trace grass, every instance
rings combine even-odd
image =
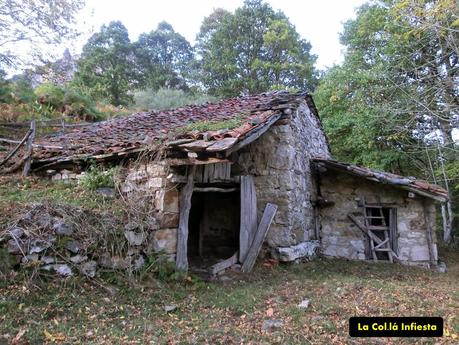
[[[175,129],[177,134],[186,133],[194,131],[202,132],[209,131],[216,131],[226,129],[233,129],[238,127],[244,123],[244,116],[237,116],[228,120],[216,121],[207,121],[209,120],[193,122],[181,127]]]
[[[368,338],[349,338],[347,334],[349,316],[443,316],[448,336],[438,339],[419,339],[409,338],[375,339],[376,343],[401,344],[456,344],[459,331],[459,293],[457,287],[459,276],[459,252],[446,252],[446,261],[450,268],[446,274],[396,265],[320,259],[304,264],[269,267],[258,265],[252,275],[245,276],[235,275],[229,283],[206,283],[192,279],[171,282],[157,281],[152,278],[141,286],[118,285],[118,292],[112,296],[103,289],[79,278],[50,283],[40,290],[32,290],[21,284],[8,285],[5,281],[0,289],[0,343],[9,341],[22,330],[26,330],[22,338],[32,344],[55,341],[70,344],[252,344],[369,344]],[[285,326],[271,332],[261,332],[261,325],[268,318],[282,319]],[[308,310],[299,310],[296,305],[306,298],[311,299]],[[178,307],[173,313],[166,313],[163,306],[172,304]]]
[[[66,344],[309,344],[369,344],[369,339],[349,338],[347,334],[348,320],[350,316],[440,316],[444,318],[447,335],[440,339],[414,339],[410,338],[372,339],[371,343],[404,344],[453,344],[458,342],[459,326],[459,251],[442,250],[442,259],[448,264],[448,272],[443,274],[421,269],[390,264],[318,259],[308,263],[272,266],[269,262],[258,265],[251,275],[234,274],[231,281],[224,283],[206,283],[194,277],[183,280],[161,279],[147,271],[141,283],[126,280],[123,276],[106,273],[98,279],[117,292],[112,295],[99,285],[80,277],[73,277],[66,280],[36,281],[33,286],[18,278],[14,281],[0,280],[0,345],[14,343],[12,338],[20,338],[15,344],[61,343]],[[25,204],[50,200],[103,211],[109,209],[115,212],[119,205],[83,188],[73,185],[28,179],[0,178],[0,225]],[[261,332],[263,321],[272,318],[284,321],[283,327],[269,332]],[[308,310],[300,310],[297,306],[304,299],[310,299]],[[164,305],[174,305],[178,308],[169,314],[164,311]]]

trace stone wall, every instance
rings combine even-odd
[[[267,237],[268,244],[272,247],[286,247],[308,240],[314,236],[314,220],[311,199],[315,199],[315,188],[310,166],[310,158],[314,156],[329,157],[329,152],[325,137],[318,120],[304,102],[288,119],[281,120],[273,126],[257,140],[238,152],[237,164],[241,174],[248,174],[253,175],[257,193],[259,220],[267,202],[276,203],[279,207]]]
[[[168,179],[169,171],[168,167],[160,163],[147,163],[145,164],[137,164],[130,167],[124,181],[121,185],[121,191],[134,202],[150,203],[151,207],[150,211],[152,220],[149,225],[149,233],[146,239],[148,246],[148,252],[164,253],[169,255],[170,260],[174,260],[176,251],[177,237],[177,230],[179,222],[179,194],[176,183],[174,183]]]
[[[329,170],[320,174],[320,193],[322,198],[335,204],[321,207],[320,212],[321,225],[320,236],[322,253],[327,256],[348,258],[361,260],[365,259],[365,247],[367,243],[366,235],[347,217],[350,213],[361,212],[362,208],[358,206],[358,199],[365,199],[367,203],[377,203],[390,204],[397,209],[398,256],[401,261],[408,264],[415,264],[428,265],[430,259],[427,238],[427,229],[423,203],[425,203],[433,234],[433,250],[435,254],[434,261],[437,261],[437,253],[435,233],[435,206],[433,201],[419,196],[412,198],[408,197],[408,192],[386,185],[380,184],[346,174]]]

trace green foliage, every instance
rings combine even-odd
[[[93,164],[86,172],[83,178],[80,180],[83,187],[89,190],[94,190],[101,187],[115,187],[116,183],[116,177],[119,171],[119,168],[115,167],[104,169]]]
[[[184,105],[195,104],[201,104],[210,101],[216,100],[216,98],[199,93],[192,93],[177,89],[162,88],[156,91],[150,89],[138,91],[134,93],[135,106],[147,110],[161,110],[179,107]]]
[[[86,90],[93,99],[100,100],[106,100],[115,106],[126,105],[132,102],[132,96],[127,92],[135,85],[134,62],[134,58],[131,44],[127,30],[120,21],[115,21],[103,26],[100,31],[94,34],[85,45],[80,59],[78,62],[78,70],[74,78],[73,82],[79,89]]]
[[[134,43],[134,52],[136,61],[136,68],[138,72],[138,80],[141,87],[157,90],[161,88],[179,88],[183,89],[187,88],[186,81],[190,74],[190,70],[193,60],[193,52],[191,46],[187,40],[175,31],[171,25],[165,22],[161,22],[158,26],[156,30],[147,34],[145,33],[140,35],[138,41]]]
[[[416,174],[432,180],[432,173],[425,155],[424,147],[432,145],[427,136],[436,128],[441,132],[446,146],[451,145],[452,114],[459,112],[457,97],[458,90],[453,81],[458,75],[457,43],[459,38],[446,29],[441,33],[433,28],[440,27],[447,28],[454,17],[453,0],[413,2],[401,0],[383,0],[361,6],[357,13],[357,18],[346,23],[341,39],[347,50],[344,63],[329,70],[316,91],[315,98],[336,158],[408,174]],[[439,164],[438,156],[435,157],[434,166]]]
[[[55,109],[58,109],[62,107],[64,102],[63,103],[65,92],[63,88],[50,83],[43,83],[35,89],[36,96],[39,103],[49,106]]]
[[[197,52],[200,57],[200,80],[212,95],[232,96],[244,93],[255,93],[268,90],[274,85],[281,85],[306,90],[312,90],[316,84],[316,74],[313,67],[316,57],[310,54],[311,47],[308,42],[300,38],[294,27],[288,20],[282,12],[274,12],[269,5],[259,0],[246,0],[243,6],[237,9],[234,14],[221,10],[217,10],[210,16],[205,19],[197,38]]]

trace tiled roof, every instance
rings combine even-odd
[[[291,93],[284,91],[249,96],[227,99],[218,102],[187,106],[169,110],[137,113],[129,116],[92,124],[52,136],[42,138],[38,143],[47,147],[34,150],[33,157],[34,162],[54,161],[61,159],[81,158],[99,155],[130,152],[144,148],[152,143],[177,141],[177,139],[191,139],[180,141],[186,143],[195,140],[203,140],[210,143],[220,141],[226,138],[234,138],[226,141],[227,145],[215,145],[213,152],[218,151],[220,146],[226,148],[235,144],[249,133],[283,113],[287,109],[291,109],[297,107],[299,103],[306,100],[313,112],[317,115],[311,96],[304,93]],[[211,122],[219,122],[237,119],[237,127],[215,131],[206,131],[190,130],[192,123]]]
[[[426,181],[418,179],[414,177],[406,177],[391,173],[368,168],[348,163],[345,163],[334,160],[318,158],[314,158],[313,161],[316,165],[322,166],[344,172],[376,182],[391,185],[398,188],[410,191],[414,193],[434,199],[443,202],[449,200],[448,192],[443,188],[437,185],[431,184]]]

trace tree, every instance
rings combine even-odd
[[[455,171],[454,165],[457,160],[457,149],[452,142],[452,131],[459,117],[459,48],[457,4],[454,0],[421,0],[417,1],[397,0],[380,0],[361,6],[358,11],[356,19],[346,23],[340,40],[347,47],[344,63],[328,71],[317,90],[315,98],[327,132],[332,142],[332,149],[337,158],[405,174],[420,175],[433,182],[442,184],[451,191],[450,184],[452,176],[448,177],[445,171]]]
[[[161,22],[158,26],[156,30],[149,33],[140,35],[138,40],[134,45],[134,49],[139,78],[139,82],[142,87],[157,90],[163,87],[168,87],[186,89],[186,81],[190,74],[190,70],[193,59],[193,52],[191,46],[187,40],[173,29],[171,25],[166,22]]]
[[[37,0],[31,1],[9,0],[4,0],[0,2],[0,68],[4,69],[18,66],[26,62],[25,56],[30,56],[33,60],[42,62],[45,56],[50,52],[49,45],[53,45],[61,43],[63,39],[71,37],[76,33],[72,26],[75,21],[75,17],[84,4],[84,0]]]
[[[127,93],[129,92],[135,84],[134,61],[132,47],[127,30],[120,21],[115,21],[103,26],[100,31],[92,36],[84,46],[80,60],[78,62],[78,69],[72,82],[95,99],[102,100],[106,100],[115,106],[126,105],[132,101],[132,96]]]
[[[254,93],[266,91],[280,83],[284,87],[289,87],[312,90],[316,83],[314,68],[315,56],[310,54],[310,44],[301,38],[282,12],[274,12],[269,5],[259,0],[246,0],[241,8],[236,9],[235,13],[231,14],[223,10],[217,10],[210,16],[205,19],[197,38],[197,50],[201,68],[201,82],[210,94],[224,96],[232,96],[244,93]]]

